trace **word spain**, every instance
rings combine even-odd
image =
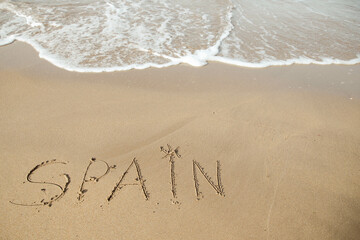
[[[40,201],[29,204],[16,201],[10,201],[11,204],[22,206],[47,206],[51,207],[53,203],[61,199],[66,194],[71,181],[69,175],[64,173],[63,175],[67,181],[62,185],[57,183],[44,181],[36,181],[32,179],[32,175],[38,170],[51,164],[67,164],[64,162],[58,161],[55,159],[43,162],[37,165],[28,173],[26,178],[27,182],[34,184],[51,185],[59,189],[59,194],[54,195]],[[145,183],[145,180],[142,174],[140,164],[135,157],[117,182],[107,198],[107,202],[111,202],[115,197],[116,193],[126,186],[136,186],[140,189],[145,200],[149,200],[150,194],[147,190]],[[77,200],[81,202],[85,197],[87,190],[85,186],[87,182],[98,182],[110,172],[110,170],[116,167],[115,165],[111,166],[105,161],[92,158],[89,163],[85,171],[77,196]],[[215,191],[219,195],[225,197],[224,188],[221,181],[221,176],[220,161],[216,161],[216,181],[214,182],[199,162],[193,160],[193,176],[196,198],[200,200],[201,195],[197,173],[200,172],[201,174]],[[161,152],[165,154],[163,158],[169,158],[170,168],[171,191],[173,198],[173,203],[178,205],[177,197],[175,167],[175,161],[177,158],[181,158],[178,147],[174,149],[167,143],[167,149],[160,147]],[[94,163],[103,163],[106,167],[106,171],[101,176],[95,177],[89,177],[88,174],[89,170]],[[126,176],[132,169],[137,176],[136,183],[125,183]],[[42,191],[46,191],[43,187]]]

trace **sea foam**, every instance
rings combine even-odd
[[[296,64],[360,64],[360,7],[356,0],[336,0],[325,3],[319,0],[287,1],[214,0],[184,1],[168,0],[104,0],[100,1],[88,0],[67,1],[63,0],[20,0],[12,1],[0,1],[0,45],[9,44],[16,40],[28,43],[38,51],[40,57],[63,69],[80,72],[107,72],[154,67],[159,68],[183,63],[195,66],[204,66],[211,60],[239,66],[257,68]]]

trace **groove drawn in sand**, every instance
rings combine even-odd
[[[148,200],[150,196],[149,192],[147,190],[145,185],[145,181],[142,175],[140,166],[136,158],[134,158],[129,166],[123,174],[119,181],[114,188],[111,193],[109,197],[107,199],[109,203],[114,197],[116,192],[126,186],[131,185],[140,185],[142,189],[145,199]],[[135,165],[138,177],[136,180],[140,182],[140,184],[138,183],[128,184],[122,183],[125,177],[126,176],[133,165]]]
[[[284,169],[280,177],[280,178],[276,184],[274,188],[273,195],[269,209],[267,218],[266,225],[267,237],[266,239],[268,240],[270,236],[270,223],[272,211],[273,208],[277,197],[277,194],[280,184],[284,177],[286,173],[286,172]]]
[[[84,188],[84,184],[87,182],[97,182],[102,178],[107,175],[110,171],[112,169],[116,168],[116,165],[108,166],[110,165],[106,162],[102,160],[98,160],[95,158],[91,158],[91,159],[88,165],[84,174],[83,180],[80,187],[78,194],[78,198],[77,196],[78,201],[82,201],[86,192],[87,192],[87,189]],[[87,179],[87,175],[91,165],[97,162],[101,162],[105,164],[106,165],[106,169],[105,173],[98,177],[91,176],[91,177]]]
[[[198,168],[207,181],[217,193],[218,194],[221,196],[225,197],[224,187],[223,186],[221,180],[221,168],[220,161],[217,161],[216,175],[217,179],[217,184],[214,183],[209,176],[202,166],[201,167],[200,163],[194,160],[193,161],[193,173],[195,188],[197,199],[200,200],[200,198],[202,195],[199,188],[199,182],[197,176],[196,168]]]
[[[36,181],[32,180],[32,175],[39,169],[45,166],[52,164],[66,164],[66,162],[60,162],[55,159],[51,160],[49,160],[41,163],[35,166],[27,175],[27,180],[29,183],[38,184],[45,184],[55,186],[61,190],[61,194],[55,195],[51,197],[51,198],[47,200],[43,199],[38,203],[27,204],[25,203],[19,203],[12,201],[8,201],[12,204],[22,206],[43,206],[47,205],[47,206],[51,207],[54,202],[57,201],[64,196],[68,189],[69,183],[70,185],[71,180],[69,175],[64,173],[62,175],[65,177],[66,181],[64,186],[62,186],[56,183],[43,181]],[[42,192],[46,192],[46,188],[42,188],[41,190]]]
[[[165,156],[163,156],[163,160],[165,158],[169,158],[170,165],[171,183],[171,189],[173,197],[173,198],[177,198],[176,185],[175,179],[176,181],[175,172],[175,158],[181,158],[181,156],[179,153],[179,147],[173,149],[171,145],[167,144],[168,149],[166,150],[162,145],[160,148],[161,152],[165,153]],[[178,204],[178,201],[174,201],[174,203]]]

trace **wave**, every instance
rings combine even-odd
[[[360,10],[360,6],[353,0],[335,0],[325,4],[318,0],[288,1],[274,0],[270,1],[262,0],[257,1],[243,0],[200,0],[196,2],[188,0],[181,1],[171,0],[162,1],[154,0],[112,0],[95,1],[89,0],[68,1],[62,0],[53,1],[47,0],[25,1],[0,1],[0,45],[9,44],[16,40],[30,44],[38,51],[40,57],[63,69],[79,72],[107,72],[154,67],[159,68],[185,63],[194,66],[205,66],[210,60],[245,67],[258,68],[296,64],[345,64],[350,65],[360,63],[360,19],[357,15]]]

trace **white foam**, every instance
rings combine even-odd
[[[139,70],[148,68],[152,67],[159,68],[167,67],[181,63],[179,62],[172,62],[165,64],[148,63],[142,64],[134,64],[122,66],[106,67],[78,67],[68,64],[68,59],[62,59],[50,53],[49,51],[30,39],[20,38],[15,39],[26,43],[30,45],[39,53],[39,57],[46,60],[51,63],[57,67],[64,69],[68,71],[77,72],[84,72],[82,73],[89,72],[96,73],[105,72],[124,71],[134,69],[139,69]]]
[[[161,55],[164,57],[172,61],[171,65],[175,65],[181,63],[189,64],[190,65],[196,67],[198,67],[206,65],[208,60],[209,60],[217,54],[218,54],[220,45],[223,40],[228,36],[233,28],[233,25],[231,24],[232,12],[232,6],[229,6],[227,10],[227,15],[225,19],[226,23],[226,25],[223,32],[220,37],[215,43],[214,45],[206,49],[196,50],[193,54],[189,53],[186,55],[181,57],[175,58],[167,56]]]
[[[210,60],[243,67],[260,68],[272,66],[284,66],[294,64],[343,64],[350,65],[360,63],[359,43],[360,33],[360,20],[350,14],[344,17],[340,10],[335,17],[333,8],[325,9],[321,1],[304,0],[280,5],[263,0],[254,1],[246,0],[233,0],[226,5],[215,0],[184,1],[170,0],[159,1],[155,0],[114,0],[99,1],[87,0],[84,4],[70,5],[61,3],[40,5],[7,1],[0,3],[0,11],[8,11],[12,18],[7,23],[0,15],[0,45],[6,45],[16,40],[28,43],[38,51],[40,57],[63,69],[80,72],[107,72],[154,67],[161,68],[183,63],[198,67],[206,65]],[[328,28],[322,16],[332,16],[336,29]],[[317,14],[312,18],[304,18],[302,22],[296,21],[296,17],[301,16],[303,10],[307,14]],[[315,1],[313,9],[322,9],[323,15],[306,9]],[[315,34],[322,29],[330,29],[322,32],[324,40],[318,40]],[[298,6],[286,10],[286,4]],[[353,25],[343,25],[348,19]],[[67,11],[78,12],[68,16]],[[346,11],[358,11],[356,7]],[[350,57],[354,57],[349,60],[341,60]],[[255,10],[257,14],[248,13]],[[324,45],[321,41],[328,41]],[[288,23],[294,18],[294,22]]]
[[[6,37],[8,38],[0,39],[0,46],[2,46],[10,44],[16,40],[12,37]]]
[[[17,5],[12,4],[9,2],[3,2],[1,3],[0,4],[0,9],[7,10],[13,13],[21,18],[23,18],[25,19],[27,24],[31,27],[39,27],[43,29],[44,27],[44,25],[38,21],[33,18],[35,17],[31,16],[30,16],[21,11],[20,9],[15,6]]]
[[[360,55],[359,53],[355,59],[345,60],[330,58],[322,58],[321,61],[303,57],[285,60],[265,60],[261,62],[255,63],[217,56],[213,54],[216,52],[215,47],[207,50],[198,50],[194,55],[190,54],[179,58],[173,58],[168,56],[160,55],[170,60],[172,60],[165,64],[159,64],[150,62],[142,64],[133,64],[121,66],[107,67],[78,67],[69,65],[67,59],[63,59],[53,55],[36,43],[28,39],[17,38],[17,40],[24,42],[34,47],[39,53],[39,57],[46,60],[54,65],[67,71],[80,72],[90,72],[97,73],[104,72],[125,71],[133,69],[137,69],[139,70],[152,67],[157,68],[162,68],[176,65],[184,63],[196,67],[200,67],[205,65],[210,61],[223,63],[242,67],[255,68],[264,68],[272,66],[287,66],[295,64],[308,65],[308,64],[325,65],[337,64],[344,65],[352,65],[360,63]],[[14,39],[9,39],[8,43],[14,42]],[[4,45],[7,43],[0,42],[0,45]]]
[[[255,62],[255,63],[244,61],[228,58],[216,56],[211,57],[209,60],[214,61],[220,62],[224,63],[243,67],[254,68],[263,68],[273,66],[287,66],[295,64],[308,65],[308,64],[325,65],[337,64],[346,65],[350,65],[359,64],[360,62],[360,54],[358,54],[356,58],[348,60],[344,60],[331,58],[322,58],[322,60],[321,61],[304,57],[295,58],[286,60],[266,60],[259,62]]]

